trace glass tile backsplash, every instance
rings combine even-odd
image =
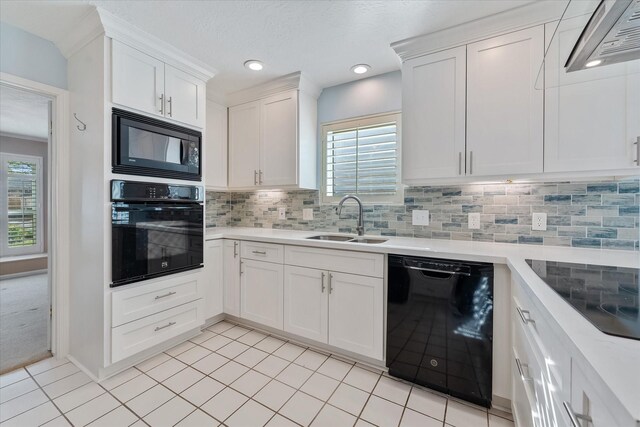
[[[366,234],[376,235],[559,246],[629,250],[639,250],[640,179],[635,178],[616,181],[509,184],[479,184],[417,187],[406,187],[403,205],[387,205],[365,204],[364,210]],[[221,227],[234,226],[355,233],[357,210],[351,201],[347,202],[340,218],[336,213],[333,205],[320,205],[319,191],[285,191],[217,192],[207,191],[206,218],[207,227]],[[412,213],[414,209],[430,210],[430,226],[412,226]],[[547,213],[547,231],[532,230],[532,213]],[[481,229],[468,229],[468,213],[480,213]],[[307,221],[302,219],[302,208],[313,208],[314,219]],[[278,220],[278,207],[286,207],[286,220]]]

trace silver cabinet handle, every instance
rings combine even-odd
[[[165,325],[160,327],[157,327],[153,330],[156,332],[172,326],[176,324],[176,322],[169,322],[169,323]]]
[[[573,410],[569,402],[563,400],[563,405],[566,411],[569,416],[571,423],[573,427],[582,427],[579,420],[583,420],[590,424],[593,421],[591,417],[587,415],[580,414],[576,414]]]
[[[462,175],[462,152],[459,152],[458,160],[459,166],[459,175]]]
[[[524,324],[531,323],[535,323],[535,319],[534,321],[530,316],[530,311],[528,310],[522,310],[520,307],[516,306],[516,308],[521,319]]]
[[[251,252],[254,254],[265,255],[268,253],[265,251],[259,251],[255,250]]]
[[[258,182],[261,186],[263,181],[263,179],[262,178],[263,174],[262,170],[259,170],[259,182]]]
[[[234,241],[234,258],[236,258],[238,254],[238,242],[236,241]]]
[[[175,291],[171,291],[165,294],[161,295],[159,295],[155,296],[155,300],[156,300],[168,297],[172,295],[175,295],[176,293]]]
[[[169,117],[172,117],[172,97],[169,97],[168,100],[168,113]]]
[[[636,150],[637,154],[636,159],[634,162],[635,164],[640,166],[640,136],[637,136],[636,140],[637,141],[633,144],[636,145]]]
[[[324,284],[325,278],[325,272],[322,272],[321,275],[321,293],[324,293],[325,289],[325,282]]]
[[[332,273],[329,273],[328,278],[329,294],[331,294],[333,290],[332,281],[333,277]]]
[[[243,263],[243,261],[240,261],[239,264],[239,274],[242,275],[243,273],[242,267]]]
[[[254,185],[257,185],[258,184],[257,179],[257,170],[254,170]]]
[[[161,94],[159,98],[161,103],[160,106],[160,114],[164,114],[164,94]]]
[[[528,365],[526,364],[521,363],[520,359],[519,358],[515,358],[517,368],[521,377],[523,381],[531,381],[534,379],[530,377],[525,375],[523,366],[526,366],[528,369]]]
[[[473,172],[473,151],[470,151],[469,153],[470,157],[469,164],[469,174],[471,175]]]

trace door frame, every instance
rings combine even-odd
[[[57,358],[67,357],[69,346],[69,262],[70,228],[69,219],[70,213],[69,174],[69,92],[63,89],[30,80],[10,74],[0,72],[0,84],[36,93],[50,98],[52,102],[51,143],[48,148],[48,209],[49,214],[48,239],[48,268],[52,313],[50,321],[51,337],[51,352]]]

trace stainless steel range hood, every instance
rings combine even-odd
[[[635,60],[640,58],[640,0],[602,0],[596,9],[577,41],[565,65],[566,72],[572,72],[592,67]]]

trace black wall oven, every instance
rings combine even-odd
[[[204,220],[202,187],[113,180],[111,184],[112,200],[112,287],[118,286],[183,271],[199,268],[203,267]]]
[[[202,134],[197,131],[122,110],[114,108],[112,118],[112,171],[118,173],[201,181],[201,146]]]

